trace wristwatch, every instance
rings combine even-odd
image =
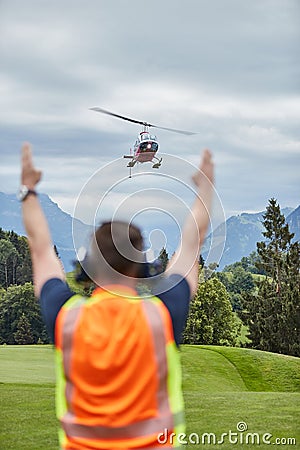
[[[17,194],[17,199],[22,202],[23,201],[31,194],[36,196],[37,194],[37,192],[28,188],[26,185],[21,185],[18,193]]]

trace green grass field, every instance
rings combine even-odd
[[[186,405],[187,437],[185,441],[200,439],[200,444],[196,445],[188,444],[183,447],[202,449],[214,448],[227,449],[267,449],[272,445],[278,448],[300,448],[300,359],[247,349],[207,346],[182,346],[183,384]],[[54,450],[58,448],[54,401],[54,375],[53,352],[51,346],[1,346],[0,351],[0,450]],[[265,433],[273,436],[264,437],[270,444],[261,442]],[[296,445],[292,442],[288,443],[289,438],[296,439]],[[243,426],[248,428],[242,433]],[[237,438],[240,443],[234,443]],[[224,432],[223,443],[221,437]],[[211,433],[209,438],[206,433]]]

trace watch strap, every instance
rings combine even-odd
[[[24,201],[29,195],[33,195],[37,196],[37,192],[35,190],[29,189],[26,195],[22,201]]]

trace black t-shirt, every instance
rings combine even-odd
[[[179,275],[174,274],[164,278],[157,284],[153,290],[153,295],[157,296],[166,306],[170,314],[173,326],[174,338],[177,345],[181,343],[181,337],[186,321],[189,309],[190,291],[187,281]],[[65,281],[57,278],[52,278],[47,281],[42,288],[40,298],[42,312],[48,332],[53,342],[54,342],[55,321],[60,309],[68,299],[74,295]]]

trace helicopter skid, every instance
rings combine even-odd
[[[158,169],[161,165],[162,159],[161,157],[155,164],[153,164],[152,168]]]

